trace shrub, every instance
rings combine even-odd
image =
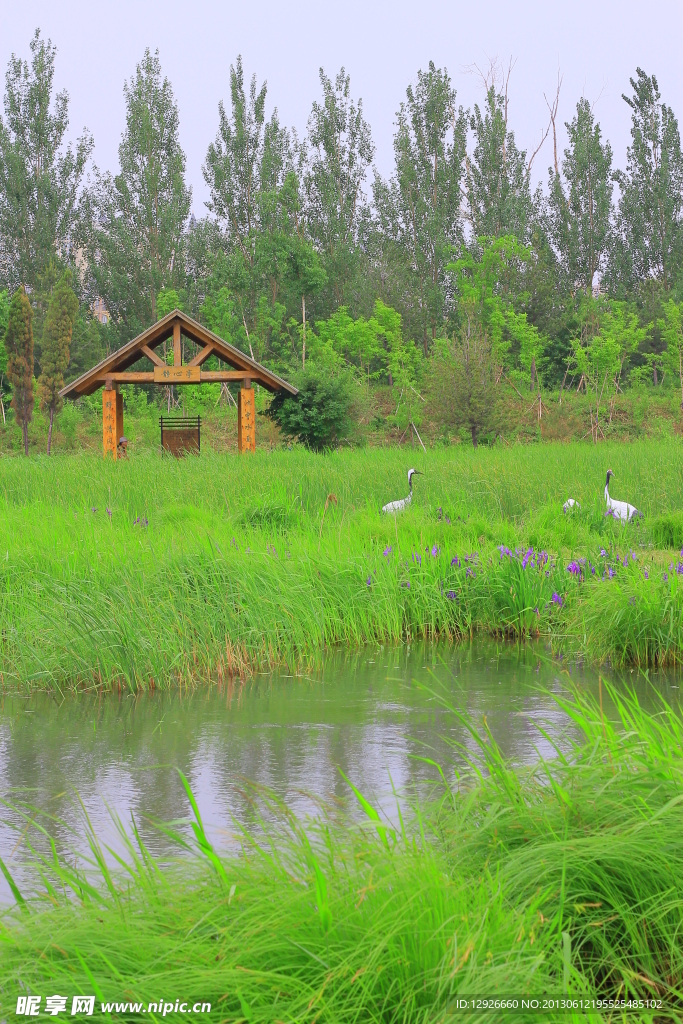
[[[298,394],[293,396],[280,392],[272,401],[267,413],[279,426],[286,437],[296,438],[308,447],[319,451],[333,446],[348,435],[351,427],[352,379],[347,371],[332,372],[319,370],[310,365],[297,379]]]

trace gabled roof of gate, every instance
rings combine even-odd
[[[299,393],[296,388],[179,310],[175,310],[62,389],[59,394],[63,397],[75,398],[92,393],[102,387],[108,374],[125,372],[139,359],[145,356],[144,347],[153,350],[160,344],[172,337],[175,325],[179,323],[182,334],[203,348],[210,346],[212,352],[236,371],[243,371],[245,376],[258,383],[271,392],[285,391],[292,395]]]

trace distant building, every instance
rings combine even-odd
[[[102,298],[97,298],[92,305],[92,309],[95,316],[101,324],[106,325],[109,321],[110,317],[108,312],[106,309],[104,301]]]

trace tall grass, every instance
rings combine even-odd
[[[593,659],[645,663],[679,660],[683,642],[675,556],[653,547],[674,535],[683,504],[681,446],[672,442],[596,447],[575,445],[472,451],[462,448],[412,454],[412,462],[425,472],[416,484],[413,506],[398,518],[380,515],[381,504],[406,492],[407,452],[347,451],[319,457],[301,450],[257,453],[253,459],[206,454],[178,462],[149,454],[111,465],[94,456],[0,461],[0,673],[3,686],[163,685],[311,656],[326,645],[444,634],[456,637],[480,629],[515,635],[540,633]],[[600,548],[612,559],[635,550],[639,559],[618,572],[623,585],[601,586],[586,572],[582,584],[565,569],[575,558],[588,557],[604,571]],[[607,463],[616,473],[613,491],[640,506],[647,518],[625,528],[604,516],[602,491]],[[521,558],[501,558],[497,546],[551,552],[545,572],[520,571]],[[561,511],[567,495],[581,501],[581,509],[568,516]]]
[[[400,1022],[447,1020],[455,997],[544,995],[662,1000],[663,1010],[637,1013],[628,1019],[659,1021],[683,1019],[683,817],[683,731],[679,714],[660,700],[657,714],[644,713],[634,696],[606,688],[618,720],[607,721],[600,702],[576,692],[560,702],[581,736],[571,750],[520,772],[510,769],[486,729],[480,735],[464,717],[478,752],[455,786],[445,783],[420,805],[405,807],[396,830],[349,784],[348,799],[362,803],[367,826],[353,827],[335,810],[303,824],[279,806],[281,825],[243,833],[243,854],[224,860],[211,846],[188,787],[194,839],[185,845],[184,861],[161,868],[150,856],[133,825],[126,835],[127,853],[114,872],[92,833],[90,871],[71,866],[67,855],[36,856],[35,891],[16,891],[17,906],[6,911],[0,923],[1,1009],[13,1013],[17,993],[94,993],[99,1001],[204,1000],[212,1004],[210,1019],[236,1021]],[[26,806],[22,836],[31,844],[42,824]],[[623,1014],[597,1011],[574,1019],[617,1020]],[[253,790],[254,804],[276,806],[270,794]],[[500,1011],[472,1013],[474,1020],[501,1020]]]

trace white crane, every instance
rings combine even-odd
[[[563,512],[567,513],[575,507],[579,510],[581,508],[580,503],[576,500],[572,498],[568,498],[563,506]]]
[[[612,470],[608,469],[606,477],[606,482],[604,492],[608,512],[615,518],[625,522],[631,521],[635,517],[642,516],[642,513],[632,505],[626,502],[613,500],[609,493],[609,489],[610,477],[614,476]]]
[[[408,470],[409,494],[406,498],[397,500],[389,503],[382,507],[382,513],[396,513],[403,510],[410,505],[412,498],[412,479],[414,475],[424,475],[413,468]]]

